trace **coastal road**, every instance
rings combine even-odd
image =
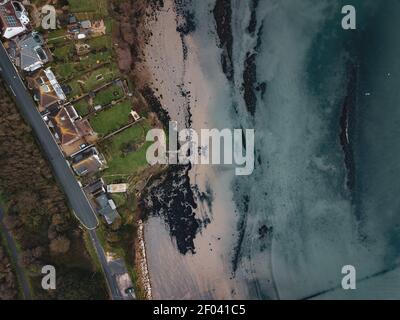
[[[6,51],[2,44],[0,46],[0,74],[10,89],[21,112],[32,128],[36,135],[45,154],[53,167],[54,172],[66,195],[73,212],[84,227],[89,230],[90,236],[97,253],[106,277],[107,283],[112,299],[120,299],[120,295],[116,281],[107,263],[104,251],[96,234],[95,230],[99,223],[98,219],[89,202],[86,196],[79,185],[74,175],[52,135],[37,109],[35,104],[14,66],[10,60]]]
[[[53,168],[54,172],[66,195],[70,205],[74,213],[86,229],[93,230],[98,226],[98,219],[89,202],[78,183],[72,171],[47,126],[43,120],[31,96],[28,92],[23,82],[9,58],[5,49],[2,44],[0,47],[0,74],[13,94],[19,108],[21,112],[32,128],[35,133],[38,140]]]
[[[110,293],[111,296],[113,300],[122,300],[122,297],[115,278],[111,269],[110,268],[106,258],[105,253],[102,247],[98,238],[95,230],[89,230],[89,235],[94,246],[97,254],[99,258],[103,271],[105,275],[108,286]]]
[[[22,290],[25,300],[32,300],[32,297],[30,288],[29,283],[23,269],[22,268],[19,263],[18,256],[18,252],[17,247],[12,236],[6,227],[3,221],[4,213],[0,206],[0,230],[3,234],[10,253],[11,259],[15,267],[16,274]]]

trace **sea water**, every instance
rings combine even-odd
[[[177,8],[189,15],[195,27],[185,38],[195,45],[185,49],[196,48],[197,62],[209,90],[209,103],[199,111],[196,104],[185,105],[194,115],[204,112],[206,120],[196,121],[195,116],[191,125],[198,128],[207,123],[209,127],[255,129],[256,145],[254,173],[247,177],[235,177],[231,168],[221,167],[214,168],[194,167],[189,174],[192,188],[210,195],[212,205],[204,209],[201,197],[195,198],[199,206],[194,210],[200,221],[208,220],[199,230],[194,240],[195,250],[191,253],[179,253],[172,236],[168,250],[163,241],[163,254],[175,257],[161,267],[155,266],[162,253],[153,254],[158,245],[148,246],[150,273],[160,297],[215,298],[303,299],[308,298],[398,298],[400,279],[397,267],[399,255],[399,223],[400,151],[398,147],[400,116],[400,70],[399,3],[395,1],[352,1],[357,11],[357,30],[341,29],[341,9],[345,2],[324,0],[225,0],[228,9],[223,17],[229,20],[229,29],[221,40],[213,11],[217,0],[200,1],[175,1]],[[341,288],[342,268],[348,264],[357,269],[357,290],[346,291]],[[163,229],[158,220],[150,220],[147,240]],[[165,281],[158,280],[157,271],[162,268]],[[181,278],[174,275],[176,270],[180,270]]]

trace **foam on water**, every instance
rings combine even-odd
[[[183,40],[189,55],[183,67],[183,85],[197,97],[182,102],[179,111],[189,106],[194,128],[254,128],[256,135],[256,165],[254,173],[248,177],[234,177],[234,171],[225,167],[214,168],[195,166],[191,173],[191,183],[201,192],[211,192],[214,200],[211,213],[200,205],[196,212],[198,217],[210,217],[210,223],[195,240],[197,254],[177,259],[180,272],[193,281],[194,293],[181,283],[185,289],[173,290],[173,296],[198,297],[302,298],[316,296],[341,298],[346,294],[339,290],[342,265],[356,265],[358,277],[366,280],[357,293],[363,297],[380,297],[371,288],[398,278],[395,268],[398,255],[396,248],[399,204],[393,191],[398,189],[398,181],[389,177],[399,176],[398,152],[389,150],[398,140],[395,134],[400,115],[396,110],[400,98],[396,86],[400,81],[396,60],[400,53],[400,44],[392,46],[393,37],[383,37],[397,27],[396,22],[384,24],[373,30],[379,15],[386,17],[388,9],[394,22],[400,13],[400,7],[392,1],[378,5],[376,1],[354,1],[361,26],[358,33],[343,31],[340,26],[342,1],[231,0],[232,58],[233,76],[230,82],[223,72],[221,56],[226,48],[220,48],[212,11],[217,0],[183,1],[182,6],[193,14],[197,29]],[[355,101],[351,108],[349,135],[355,160],[355,186],[351,191],[348,186],[349,173],[340,139],[340,119],[352,79],[349,73],[349,64],[356,70],[358,82],[353,84]],[[255,108],[249,108],[249,100],[249,88],[255,94]],[[167,297],[169,288],[162,287],[160,297]],[[157,261],[154,251],[149,253],[149,259]],[[372,91],[371,100],[366,100],[364,94]],[[381,103],[388,103],[389,107],[382,109]],[[162,274],[175,272],[172,267]],[[206,247],[212,243],[212,252]],[[390,292],[396,291],[392,283]],[[382,45],[388,50],[378,50]],[[252,83],[246,80],[254,76]]]

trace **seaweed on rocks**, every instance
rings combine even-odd
[[[175,0],[175,5],[178,21],[177,30],[181,35],[185,36],[195,31],[196,27],[195,18],[195,13],[186,8],[188,8],[191,1],[192,0]]]
[[[170,116],[166,110],[162,108],[162,106],[159,100],[156,96],[152,88],[148,86],[145,86],[140,92],[148,104],[151,110],[152,111],[157,114],[158,118],[166,129],[169,127]]]
[[[217,33],[220,41],[219,46],[223,49],[223,53],[221,57],[221,61],[223,70],[228,80],[232,81],[234,76],[234,71],[232,62],[233,50],[233,40],[232,29],[231,25],[232,15],[231,0],[217,0],[213,12],[214,18],[216,23]]]
[[[147,193],[143,195],[140,205],[143,213],[147,216],[154,215],[162,217],[169,227],[170,235],[176,239],[177,248],[181,254],[195,253],[195,248],[194,241],[196,234],[200,231],[202,223],[195,215],[195,210],[197,207],[193,191],[190,185],[190,179],[188,173],[191,166],[170,165],[166,171],[157,177],[153,178],[148,189]]]
[[[255,93],[255,85],[257,80],[256,75],[256,66],[255,61],[256,55],[255,53],[251,54],[248,52],[246,57],[245,64],[245,68],[243,74],[244,98],[247,109],[250,114],[254,116],[256,108],[257,102],[257,97]]]
[[[351,114],[356,105],[357,85],[357,67],[353,64],[349,64],[348,71],[349,76],[348,81],[347,90],[344,102],[342,108],[342,113],[340,119],[340,142],[343,150],[344,156],[344,161],[347,173],[347,186],[350,191],[354,189],[355,183],[355,165],[353,151],[351,142],[350,137],[350,125]]]
[[[255,31],[256,31],[257,21],[256,12],[259,2],[259,0],[251,0],[251,16],[248,27],[247,26],[247,31],[250,35],[254,35]]]

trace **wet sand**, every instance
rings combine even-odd
[[[195,253],[182,254],[177,247],[175,239],[170,236],[170,228],[162,217],[150,217],[145,225],[145,242],[153,296],[156,299],[204,299],[217,298],[224,299],[247,298],[246,284],[238,276],[234,277],[232,267],[233,254],[237,237],[236,228],[238,216],[233,203],[230,188],[235,171],[230,168],[196,165],[188,172],[197,206],[194,210],[196,217],[201,223],[200,232],[196,234],[194,241]],[[205,55],[210,55],[212,61],[216,61],[214,66],[209,64],[209,68],[219,68],[218,60],[211,56],[218,53],[201,47],[202,60],[199,56],[199,44],[196,38],[189,35],[182,40],[181,34],[177,32],[177,18],[172,0],[166,0],[163,8],[157,15],[157,19],[147,22],[153,34],[149,39],[145,51],[145,64],[152,78],[150,85],[172,120],[178,121],[179,128],[190,127],[195,129],[219,127],[228,121],[222,110],[216,107],[220,105],[221,87],[213,87],[213,82],[226,83],[222,72],[214,73],[222,79],[210,79],[209,72],[203,68]]]

